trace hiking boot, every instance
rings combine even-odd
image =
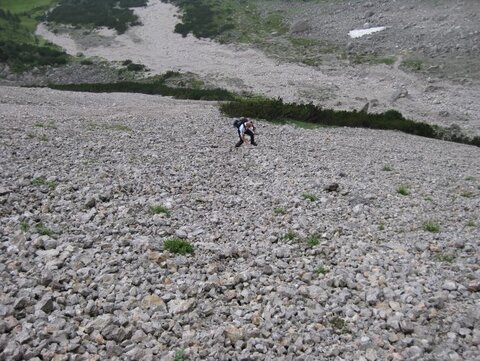
[[[251,142],[251,145],[256,146],[257,146],[257,143],[255,142]]]
[[[240,141],[236,143],[235,147],[240,147],[243,143],[243,141]]]

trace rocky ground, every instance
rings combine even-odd
[[[385,0],[363,1],[342,1],[334,0],[312,1],[297,1],[293,4],[291,0],[275,0],[271,1],[261,1],[257,3],[265,14],[279,13],[286,18],[294,34],[328,42],[353,54],[374,54],[378,56],[401,56],[405,59],[418,60],[422,71],[433,75],[465,82],[472,78],[480,80],[480,64],[478,60],[480,56],[480,6],[476,0],[453,1],[445,0],[407,0],[397,1]],[[361,29],[380,26],[386,27],[385,31],[354,39],[347,35],[352,29]]]
[[[231,119],[224,118],[213,104],[134,94],[95,94],[3,87],[0,102],[0,277],[0,360],[378,360],[477,360],[480,353],[480,154],[478,148],[392,132],[345,128],[300,129],[259,122],[256,148],[248,145],[235,149],[236,136]],[[184,238],[193,245],[196,253],[185,257],[164,250],[165,239]],[[167,207],[171,215],[150,213],[150,206]]]

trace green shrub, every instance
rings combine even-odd
[[[69,58],[69,57],[65,52],[52,49],[51,48],[28,44],[22,44],[9,41],[0,41],[0,62],[8,64],[16,72],[22,72],[37,66],[66,64]]]
[[[393,170],[393,168],[389,165],[384,165],[382,169],[384,171],[388,171],[388,172]]]
[[[312,202],[316,201],[318,198],[314,194],[308,193],[303,193],[302,196],[305,200],[308,200]]]
[[[41,235],[46,235],[50,237],[53,237],[55,234],[55,232],[47,227],[40,223],[39,222],[36,226],[36,231]]]
[[[409,191],[408,185],[404,184],[401,184],[397,189],[397,193],[402,194],[400,195],[406,196],[410,194],[410,189]]]
[[[329,272],[328,268],[326,268],[323,266],[319,266],[316,270],[315,272],[319,275],[324,275]]]
[[[320,241],[318,237],[319,236],[313,235],[309,237],[308,237],[306,241],[308,246],[313,247],[317,246],[320,242]]]
[[[183,254],[192,254],[194,251],[193,246],[187,241],[180,239],[169,239],[171,240],[166,240],[163,245],[165,250],[166,250],[172,253],[185,255]]]
[[[29,223],[26,221],[21,221],[20,224],[20,228],[23,232],[27,232],[28,231],[30,226],[29,227]]]
[[[172,96],[179,99],[208,100],[233,100],[234,94],[226,90],[218,88],[211,89],[176,88],[165,85],[165,81],[168,73],[164,77],[156,78],[151,82],[132,82],[102,83],[66,84],[49,84],[49,88],[60,90],[76,91],[95,92],[99,93],[104,92],[127,92],[132,93],[155,94],[166,96]]]
[[[285,209],[281,207],[278,207],[274,209],[274,213],[277,215],[284,215],[286,214],[286,210]]]
[[[440,226],[436,223],[429,221],[428,221],[424,223],[423,228],[424,230],[429,232],[436,233],[440,232]]]
[[[138,23],[138,18],[129,7],[138,6],[145,6],[148,0],[104,0],[100,1],[96,0],[61,0],[60,4],[51,10],[47,16],[48,21],[67,24],[77,25],[89,25],[93,24],[95,27],[104,26],[110,28],[116,29],[118,33],[124,33],[127,29],[129,25],[133,25]]]
[[[291,229],[290,228],[286,234],[285,234],[283,238],[286,240],[291,241],[293,241],[297,236],[295,232]]]
[[[149,208],[151,214],[165,214],[166,216],[170,216],[170,210],[163,206],[158,205],[154,206],[151,206],[150,209]]]
[[[54,181],[48,181],[43,177],[36,177],[38,178],[34,178],[31,182],[32,185],[37,186],[46,186],[53,190],[57,187],[57,183]]]
[[[469,220],[466,224],[467,227],[476,227],[476,223],[472,220]]]
[[[298,121],[307,122],[329,126],[340,126],[390,130],[397,130],[406,133],[431,138],[441,139],[478,146],[480,146],[480,135],[472,138],[455,134],[442,132],[443,129],[438,126],[406,119],[398,111],[392,110],[377,114],[352,111],[337,111],[329,109],[324,109],[311,103],[306,104],[288,103],[284,103],[281,98],[274,99],[258,98],[242,98],[230,102],[222,103],[220,109],[226,115],[232,117],[243,117],[263,119],[269,121],[284,120],[288,119]]]

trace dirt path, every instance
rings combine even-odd
[[[410,118],[447,126],[457,124],[471,134],[480,134],[480,102],[480,87],[476,85],[462,85],[443,80],[426,79],[418,75],[405,73],[396,66],[383,64],[372,66],[363,65],[338,69],[316,68],[290,63],[278,63],[256,50],[218,44],[209,40],[200,40],[190,36],[183,38],[172,31],[178,20],[176,7],[153,0],[148,7],[135,9],[144,26],[133,28],[120,36],[103,31],[88,36],[71,34],[52,34],[44,25],[38,27],[38,33],[50,41],[63,46],[71,55],[81,51],[88,56],[98,56],[115,61],[129,59],[146,65],[154,73],[161,73],[170,70],[194,72],[224,87],[234,90],[245,90],[273,97],[281,97],[288,101],[312,101],[329,108],[342,109],[360,109],[369,101],[371,111],[378,112],[394,108]]]

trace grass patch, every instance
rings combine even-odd
[[[423,228],[424,230],[432,233],[436,233],[440,232],[440,227],[438,224],[431,221],[428,221],[424,223]]]
[[[384,165],[382,169],[383,171],[387,171],[388,172],[393,171],[393,167],[389,165]]]
[[[403,60],[400,66],[402,68],[404,68],[408,70],[420,71],[422,68],[422,63],[420,60],[416,60],[411,59],[411,60]]]
[[[289,229],[285,235],[284,234],[283,239],[290,241],[293,241],[297,236],[295,232],[291,229]]]
[[[274,209],[274,213],[277,215],[284,215],[286,214],[286,210],[285,209],[281,207],[278,207]]]
[[[450,253],[436,253],[434,257],[435,260],[441,262],[452,263],[456,258],[456,256],[454,254]]]
[[[314,247],[318,245],[320,242],[318,236],[314,235],[310,236],[309,236],[306,241],[308,246],[310,247]]]
[[[36,226],[36,231],[41,235],[47,235],[45,236],[53,237],[56,233],[52,230],[40,223],[39,222]]]
[[[303,193],[302,196],[303,199],[308,200],[312,202],[316,201],[319,198],[313,194],[306,192],[307,193]]]
[[[185,350],[183,349],[179,350],[177,350],[174,357],[174,361],[183,361],[185,356]]]
[[[397,189],[397,193],[402,194],[400,195],[406,196],[410,194],[410,191],[408,185],[404,184],[400,184]]]
[[[165,250],[175,254],[179,254],[183,255],[188,254],[193,254],[194,252],[193,246],[187,241],[180,239],[169,239],[171,240],[166,240],[163,245]]]
[[[53,121],[49,121],[51,122],[45,123],[38,122],[33,125],[36,127],[50,129],[58,129]]]
[[[472,220],[469,220],[466,224],[467,227],[476,227],[476,223]]]
[[[471,176],[467,176],[465,179],[465,180],[470,181],[474,181],[475,179],[475,177]]]
[[[328,273],[329,271],[329,269],[323,266],[319,266],[315,271],[316,274],[319,275],[324,275]]]
[[[378,227],[379,232],[380,231],[384,231],[385,230],[385,226],[382,222]]]
[[[38,135],[38,139],[41,141],[45,141],[44,142],[48,141],[48,139],[47,135],[43,134],[39,136]]]
[[[465,191],[461,193],[461,196],[467,198],[472,198],[474,195],[474,193],[470,191]]]
[[[329,319],[329,322],[332,327],[341,332],[344,333],[348,332],[348,330],[346,326],[346,321],[341,318],[336,316]]]
[[[27,232],[29,230],[30,226],[28,222],[26,221],[21,221],[20,224],[20,228],[23,232]]]
[[[152,214],[163,214],[167,216],[170,216],[170,211],[169,209],[165,207],[160,205],[155,205],[157,206],[152,206],[149,208],[149,212]]]
[[[446,140],[461,143],[480,146],[480,135],[472,138],[457,133],[449,132],[446,128],[421,122],[417,122],[405,118],[398,111],[390,110],[383,113],[368,113],[353,111],[337,111],[329,109],[324,109],[311,103],[306,104],[286,103],[280,98],[270,99],[258,97],[259,98],[241,98],[221,104],[220,109],[226,115],[233,118],[242,117],[262,119],[269,121],[282,121],[287,120],[298,121],[328,126],[354,127],[375,129],[396,130],[406,133],[430,138]]]
[[[42,177],[36,177],[38,178],[34,178],[31,182],[32,185],[37,186],[46,186],[52,190],[53,190],[57,187],[57,183],[54,181],[47,181],[46,178]]]

